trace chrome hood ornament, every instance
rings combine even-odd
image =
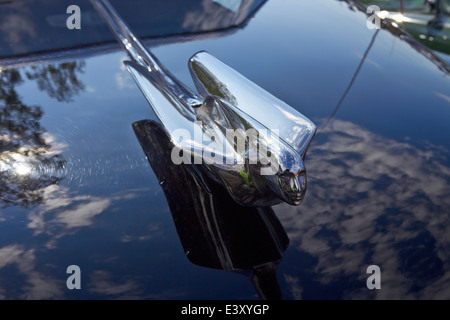
[[[289,244],[289,238],[283,226],[278,219],[272,207],[244,207],[233,201],[223,187],[211,179],[204,166],[196,167],[175,165],[171,160],[171,151],[173,144],[162,128],[161,124],[150,120],[140,120],[132,125],[135,134],[157,179],[160,183],[172,215],[175,227],[187,259],[194,264],[199,266],[238,273],[247,276],[262,299],[278,300],[283,298],[276,271]]]
[[[189,69],[199,94],[195,93],[173,76],[141,43],[107,0],[90,0],[93,5],[112,31],[132,60],[124,63],[162,124],[163,128],[175,147],[172,151],[172,161],[177,164],[205,165],[212,178],[224,185],[233,199],[238,203],[245,206],[269,206],[284,202],[298,206],[303,200],[306,189],[306,173],[303,161],[308,147],[316,131],[316,126],[311,121],[216,58],[204,51],[195,54],[189,61]]]

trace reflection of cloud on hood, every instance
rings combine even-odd
[[[48,229],[50,224],[64,224],[64,228],[71,228],[81,226],[89,226],[92,222],[92,218],[97,215],[102,213],[110,204],[110,200],[97,197],[92,197],[88,195],[74,196],[71,197],[67,188],[56,185],[52,185],[44,189],[44,204],[40,206],[29,214],[29,220],[28,227],[34,230],[35,235],[42,233],[47,233],[52,232]],[[45,216],[54,211],[54,217],[49,221],[45,221]]]
[[[347,277],[361,282],[361,290],[342,293],[350,297],[372,297],[376,294],[378,298],[420,298],[433,297],[450,298],[450,267],[449,263],[450,241],[450,227],[448,223],[450,216],[450,169],[447,155],[437,147],[429,145],[422,151],[410,144],[391,140],[375,134],[350,122],[334,120],[312,144],[308,156],[309,189],[304,202],[299,208],[281,204],[277,212],[294,246],[318,259],[314,271],[322,284],[332,285],[335,280]],[[365,287],[366,269],[369,264],[379,265],[382,270],[382,289],[372,293]]]
[[[89,199],[89,202],[81,204],[74,209],[61,212],[58,216],[58,222],[64,223],[66,226],[66,228],[70,228],[84,226],[89,226],[92,222],[92,218],[101,213],[112,203],[109,199],[94,198],[96,199]]]
[[[35,270],[35,257],[34,250],[25,250],[21,245],[12,245],[0,248],[0,269],[13,265],[17,268],[19,272],[25,276],[27,280],[24,288],[15,288],[14,292],[25,292],[17,297],[10,297],[6,295],[6,290],[0,290],[0,298],[13,299],[57,299],[62,297],[62,289],[64,283],[51,278]],[[0,288],[2,288],[2,284],[0,282]]]
[[[299,284],[299,279],[296,277],[291,275],[285,274],[284,275],[284,279],[288,286],[290,294],[292,295],[293,299],[297,300],[301,300],[302,296],[302,288]]]
[[[34,230],[34,235],[38,235],[43,233],[52,236],[51,241],[46,245],[53,248],[56,240],[72,232],[71,229],[82,227],[86,227],[92,225],[94,218],[104,212],[113,205],[114,202],[122,200],[129,200],[135,198],[142,190],[134,189],[116,193],[108,197],[103,197],[87,195],[73,195],[68,188],[58,185],[51,185],[44,189],[44,200],[42,205],[30,212],[28,216],[29,222],[27,227]]]
[[[114,281],[109,273],[105,271],[100,270],[94,271],[90,278],[91,285],[89,291],[96,293],[99,293],[103,295],[122,295],[129,294],[138,295],[140,291],[139,289],[139,285],[136,281],[128,279],[120,283]]]
[[[68,147],[67,143],[62,142],[58,141],[56,137],[48,132],[43,132],[42,137],[44,140],[46,144],[50,146],[46,151],[48,155],[53,155],[60,154]]]
[[[135,86],[131,78],[131,76],[123,72],[117,72],[114,76],[117,86],[120,89],[134,88]]]
[[[152,223],[148,226],[147,231],[148,229],[148,234],[139,236],[133,235],[125,235],[121,237],[120,241],[124,243],[125,243],[133,241],[145,241],[163,235],[163,231],[161,230],[160,225],[159,223]]]
[[[150,279],[132,279],[124,277],[118,279],[113,277],[110,273],[102,270],[97,270],[92,273],[89,280],[90,284],[88,290],[93,293],[97,293],[103,295],[107,295],[113,298],[122,300],[127,299],[160,299],[158,300],[166,299],[179,299],[186,296],[185,292],[179,290],[179,288],[172,290],[166,290],[160,293],[150,294],[145,296],[141,296],[142,292],[142,285],[146,285],[146,282]]]

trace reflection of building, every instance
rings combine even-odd
[[[69,31],[66,26],[66,19],[70,16],[64,11],[73,1],[50,0],[50,1],[39,0],[20,2],[5,2],[0,4],[0,64],[15,64],[26,62],[51,59],[61,57],[65,59],[95,52],[114,50],[118,48],[114,37],[98,15],[88,0],[83,0],[76,2],[81,11],[81,30]],[[147,45],[163,43],[177,42],[221,36],[235,30],[245,24],[258,8],[263,4],[265,0],[235,0],[233,6],[229,6],[227,1],[213,0],[190,0],[149,1],[135,0],[133,1],[112,1],[113,5],[129,24],[139,38],[144,40]],[[30,55],[34,57],[25,57]]]
[[[402,1],[398,0],[385,1],[375,0],[359,0],[366,5],[378,5],[382,11],[378,13],[379,16],[393,22],[410,34],[421,43],[430,49],[443,54],[444,59],[450,63],[449,53],[450,55],[450,22],[449,18],[450,12],[450,0],[425,1],[421,0],[406,0]]]

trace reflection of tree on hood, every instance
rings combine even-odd
[[[0,75],[0,200],[5,207],[11,204],[27,207],[42,201],[42,188],[55,183],[60,179],[54,173],[63,167],[65,162],[60,155],[50,152],[50,146],[43,137],[45,130],[39,123],[43,113],[40,106],[28,106],[23,103],[14,88],[23,81],[19,71],[15,69],[10,70],[1,70]]]
[[[70,62],[66,62],[58,64],[36,65],[31,67],[31,69],[25,73],[28,79],[37,81],[39,89],[47,92],[49,96],[56,99],[61,102],[68,102],[72,101],[72,97],[77,94],[82,90],[84,90],[84,85],[76,76],[76,72],[82,72],[85,65],[85,61],[74,61]]]

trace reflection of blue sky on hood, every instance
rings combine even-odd
[[[407,142],[400,142],[382,137],[348,121],[334,120],[315,140],[308,154],[309,187],[305,201],[300,207],[280,206],[277,212],[290,237],[292,246],[313,263],[305,268],[304,273],[292,288],[297,292],[303,291],[303,296],[313,295],[307,275],[321,286],[329,288],[330,295],[337,295],[346,298],[366,298],[375,297],[385,299],[416,298],[435,298],[448,299],[450,295],[450,228],[448,224],[450,217],[450,172],[448,151],[430,144],[421,151]],[[382,271],[382,289],[373,293],[365,287],[366,269],[369,264],[379,265]],[[286,281],[291,284],[296,275],[290,275],[289,270],[296,267],[286,265]]]
[[[62,287],[63,281],[59,281],[48,275],[37,270],[36,269],[36,257],[34,249],[26,249],[20,245],[10,245],[0,248],[0,270],[9,269],[14,266],[18,274],[25,278],[23,286],[16,286],[15,282],[10,283],[7,279],[2,279],[2,286],[0,286],[0,299],[9,299],[13,298],[30,299],[42,299],[61,298],[63,290]],[[14,277],[19,275],[13,273]]]
[[[438,112],[443,114],[449,95],[441,76],[433,72],[435,66],[417,53],[402,60],[409,46],[387,33],[378,37],[377,55],[370,55],[346,101],[352,108],[341,108],[337,116],[346,120],[335,120],[314,139],[306,160],[309,183],[305,201],[299,208],[281,205],[274,208],[292,242],[278,268],[279,279],[286,298],[449,298],[450,277],[449,258],[449,199],[450,171],[444,117],[436,119]],[[0,210],[0,298],[190,298],[245,299],[257,297],[247,278],[235,274],[195,266],[185,257],[161,189],[132,130],[131,124],[142,119],[155,119],[139,89],[130,85],[131,79],[121,62],[125,56],[122,52],[86,58],[84,72],[78,76],[84,87],[69,102],[57,101],[39,88],[35,80],[25,79],[16,89],[26,105],[40,105],[44,113],[40,121],[51,152],[61,155],[66,162],[59,183],[42,187],[43,202],[27,209],[13,206]],[[315,120],[328,116],[350,80],[371,37],[370,31],[365,29],[350,30],[355,12],[339,10],[347,3],[321,0],[295,3],[305,14],[300,19],[286,18],[286,8],[294,4],[288,0],[286,6],[268,2],[248,27],[227,38],[166,46],[155,49],[156,56],[181,80],[192,86],[186,63],[191,54],[201,49],[207,49],[270,91]],[[342,43],[338,37],[332,42],[317,42],[317,36],[328,39],[329,30],[319,29],[311,33],[298,31],[317,23],[315,16],[321,13],[333,20],[339,35],[344,29],[354,33]],[[77,263],[82,269],[82,290],[69,292],[65,287],[66,267]],[[382,269],[382,291],[366,290],[366,266],[377,263]],[[431,70],[424,79],[411,78],[405,85],[412,94],[405,98],[398,84],[410,76],[416,62],[423,62],[422,69]],[[434,132],[421,132],[433,119],[437,125]],[[409,99],[398,107],[384,98]],[[336,62],[327,65],[329,58],[322,54],[332,49]],[[436,92],[434,100],[423,94],[433,86]],[[376,85],[378,91],[369,96],[363,89]],[[284,58],[268,65],[266,57],[280,58],[280,51]],[[425,136],[444,147],[420,141]],[[245,46],[246,54],[237,54],[235,48]],[[284,37],[286,33],[296,39],[293,43]],[[390,70],[401,71],[387,79]],[[388,61],[393,58],[387,69],[379,69]],[[410,134],[410,140],[403,140],[405,133]],[[375,81],[385,79],[384,87]],[[403,61],[397,69],[394,63]]]

